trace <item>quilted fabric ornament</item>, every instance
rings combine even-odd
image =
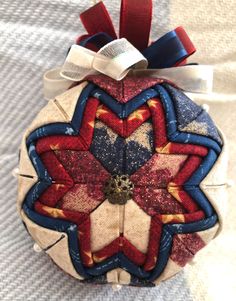
[[[187,97],[183,90],[194,92],[207,92],[211,87],[211,72],[208,66],[186,65],[186,58],[196,50],[183,28],[179,27],[155,42],[149,42],[152,1],[123,0],[121,7],[120,34],[118,39],[105,5],[100,2],[82,14],[81,19],[88,33],[77,40],[77,44],[71,47],[62,69],[49,71],[45,76],[45,95],[50,99],[46,107],[41,110],[24,135],[20,151],[18,208],[21,217],[28,231],[39,247],[45,251],[58,266],[81,282],[98,283],[112,283],[139,286],[153,286],[177,273],[204,247],[219,233],[222,226],[227,182],[226,178],[227,156],[225,140],[206,111]]]

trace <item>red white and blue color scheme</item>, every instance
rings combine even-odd
[[[206,111],[187,97],[175,84],[164,79],[153,78],[146,76],[127,76],[121,81],[114,80],[105,75],[89,75],[86,80],[74,86],[71,90],[81,89],[72,111],[68,113],[60,100],[52,100],[68,121],[46,122],[29,133],[26,138],[26,144],[28,155],[39,179],[27,192],[22,205],[22,209],[27,218],[37,225],[67,235],[69,255],[74,269],[81,278],[80,282],[107,283],[109,273],[118,269],[124,270],[129,277],[127,284],[137,286],[154,286],[170,264],[183,268],[208,242],[207,236],[210,232],[213,239],[219,224],[218,215],[211,201],[200,186],[218,160],[224,144],[221,135]],[[151,22],[151,1],[123,0],[121,8],[120,38],[124,37],[136,47],[148,60],[148,68],[170,68],[184,65],[188,56],[194,53],[195,49],[183,28],[178,28],[150,44],[149,37]],[[117,38],[113,25],[103,3],[99,3],[81,15],[81,19],[88,33],[78,39],[77,43],[96,52],[106,44]],[[106,199],[104,188],[107,181],[114,175],[126,175],[134,186],[132,198],[123,205],[112,204]],[[53,248],[57,241],[47,248]]]

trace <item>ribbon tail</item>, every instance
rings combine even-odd
[[[60,75],[61,69],[60,67],[57,68],[49,70],[44,74],[43,79],[43,90],[44,98],[47,100],[53,99],[57,96],[63,93],[67,90],[71,88],[75,83],[76,82],[66,79]]]
[[[196,93],[211,93],[213,88],[213,67],[208,65],[185,65],[185,66],[160,69],[135,70],[131,71],[133,75],[138,76],[145,76],[159,78],[170,81],[181,89],[187,92]]]
[[[194,93],[203,93],[207,94],[212,92],[213,84],[213,70],[212,66],[204,65],[188,65],[186,66],[169,68],[165,69],[141,69],[143,70],[135,69],[131,70],[128,75],[129,76],[162,78],[163,80],[167,80],[171,82],[183,90],[187,92]],[[60,75],[62,69],[58,68],[47,71],[44,75],[44,96],[47,100],[55,98],[58,95],[64,92],[75,85],[76,81],[66,79]]]

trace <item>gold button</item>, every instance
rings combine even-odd
[[[105,184],[104,189],[104,193],[109,202],[113,204],[118,204],[122,205],[126,203],[128,200],[132,198],[133,194],[134,185],[130,180],[128,175],[113,175]]]

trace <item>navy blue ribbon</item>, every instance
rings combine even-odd
[[[148,61],[148,68],[153,69],[164,68],[168,68],[173,66],[184,59],[190,55],[185,48],[178,35],[175,30],[170,32],[169,32],[153,43],[149,47],[145,49],[142,53]]]
[[[96,48],[100,49],[101,48],[107,44],[114,40],[111,36],[106,33],[102,32],[95,34],[84,39],[79,42],[79,45],[84,47],[87,48],[88,44],[93,44]]]
[[[148,61],[148,69],[153,69],[168,68],[174,66],[188,57],[192,53],[189,53],[182,41],[176,30],[174,30],[169,32],[153,43],[142,52],[144,56]],[[80,41],[79,45],[85,47],[86,47],[90,44],[92,44],[99,49],[114,39],[106,33],[100,32],[85,39]]]

